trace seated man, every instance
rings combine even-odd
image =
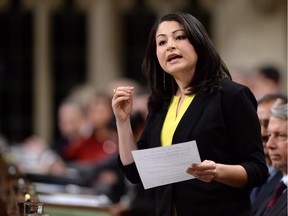
[[[253,188],[250,195],[252,208],[254,213],[256,212],[259,207],[263,202],[266,198],[272,194],[275,186],[280,180],[282,177],[282,172],[272,166],[271,161],[268,154],[268,149],[266,145],[268,140],[267,128],[268,126],[271,111],[271,107],[276,103],[279,104],[283,104],[287,103],[287,97],[281,94],[270,94],[265,96],[258,100],[258,107],[257,112],[261,127],[261,131],[262,139],[264,150],[266,161],[269,171],[269,176],[266,182],[262,185],[258,187]]]
[[[268,134],[269,138],[267,144],[268,151],[271,162],[274,167],[282,172],[283,176],[280,182],[277,184],[273,194],[266,199],[260,206],[255,215],[258,216],[287,216],[287,186],[288,182],[287,165],[287,145],[288,141],[287,136],[287,119],[288,115],[287,110],[288,103],[276,106],[271,109],[271,116],[269,120],[268,129]]]

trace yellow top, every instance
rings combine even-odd
[[[170,105],[162,128],[161,135],[161,142],[162,146],[168,146],[172,144],[172,142],[173,136],[178,124],[192,101],[194,99],[195,95],[186,95],[177,116],[177,110],[178,104],[180,100],[180,96],[174,96]]]

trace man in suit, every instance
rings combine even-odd
[[[280,94],[268,94],[258,100],[258,107],[257,112],[261,127],[261,132],[263,145],[264,149],[265,157],[269,172],[269,176],[267,180],[263,185],[253,188],[250,195],[252,207],[254,214],[258,210],[259,206],[267,199],[267,197],[271,196],[277,183],[279,182],[282,177],[282,172],[274,167],[271,163],[268,152],[268,149],[266,145],[268,140],[268,134],[267,129],[269,121],[271,114],[271,108],[275,103],[279,104],[283,104],[287,103],[287,96]]]
[[[262,203],[257,211],[255,215],[258,216],[287,216],[287,186],[288,182],[287,165],[287,145],[288,141],[287,134],[287,118],[288,116],[287,112],[287,108],[288,104],[274,106],[271,110],[271,116],[269,120],[268,129],[268,134],[269,138],[267,144],[268,151],[271,162],[273,166],[282,172],[283,176],[280,182],[284,183],[281,191],[275,192]]]

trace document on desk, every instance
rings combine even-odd
[[[193,163],[200,163],[201,161],[198,150],[197,146],[196,141],[190,141],[188,142],[180,143],[169,146],[158,147],[140,150],[131,151],[142,182],[145,189],[177,182],[188,180],[195,178],[191,175],[186,173],[186,169]]]

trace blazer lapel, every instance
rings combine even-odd
[[[182,118],[179,123],[174,134],[172,143],[174,144],[188,141],[190,135],[196,125],[204,110],[206,105],[209,100],[209,96],[204,96],[199,93],[200,94],[196,94],[192,102],[189,106],[187,110]]]

